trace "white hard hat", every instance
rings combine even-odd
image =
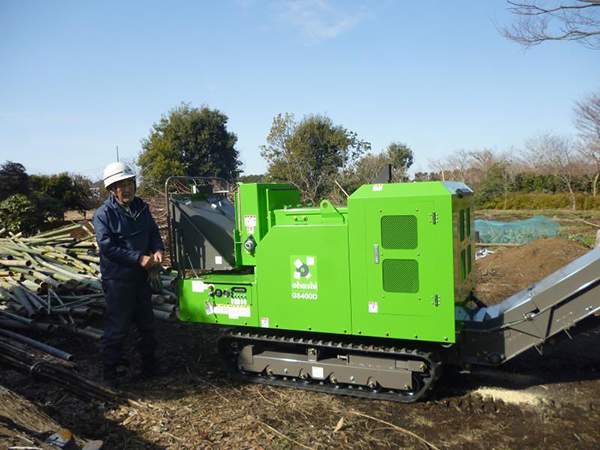
[[[137,177],[136,176],[130,167],[126,164],[122,162],[113,162],[104,168],[103,179],[105,188],[107,188],[114,183],[119,181],[129,179]]]

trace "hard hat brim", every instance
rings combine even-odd
[[[126,175],[122,173],[118,173],[112,175],[108,177],[104,180],[104,184],[105,188],[107,188],[116,183],[120,181],[126,180],[129,179],[134,179],[137,177],[134,175]]]

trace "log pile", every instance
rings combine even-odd
[[[0,362],[19,370],[24,371],[62,386],[84,398],[108,401],[113,401],[118,397],[114,391],[102,385],[77,374],[71,355],[56,348],[29,339],[29,343],[23,336],[0,329]]]
[[[0,238],[0,327],[14,329],[32,329],[49,332],[61,329],[97,338],[101,337],[102,331],[89,325],[90,319],[103,313],[105,303],[101,283],[97,246],[91,224],[77,224],[26,238],[16,233]],[[164,269],[153,278],[154,294],[152,298],[155,316],[161,320],[174,320],[177,314],[177,298],[174,292],[176,285],[175,274]]]
[[[58,384],[84,397],[108,400],[117,398],[114,392],[77,374],[70,354],[20,334],[24,329],[47,333],[63,331],[76,333],[99,339],[104,334],[102,330],[94,326],[94,319],[103,315],[105,302],[101,281],[97,245],[91,224],[78,224],[28,237],[0,230],[0,363],[25,371]],[[176,274],[161,267],[151,275],[151,283],[154,293],[152,297],[155,317],[162,320],[174,320],[178,312],[176,293]]]

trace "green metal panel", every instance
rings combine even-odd
[[[441,183],[404,183],[362,186],[349,200],[349,226],[351,273],[353,334],[427,341],[455,342],[454,307],[453,245],[452,196]]]
[[[255,275],[243,275],[239,273],[205,275],[196,279],[185,279],[180,284],[181,320],[246,326],[443,342],[453,342],[461,323],[455,324],[454,305],[469,300],[474,284],[474,258],[472,192],[462,183],[433,182],[429,183],[407,183],[363,186],[349,198],[348,208],[335,208],[329,201],[323,201],[319,207],[303,208],[288,207],[298,199],[298,192],[287,185],[241,184],[236,203],[236,266],[255,265]],[[210,296],[209,285],[222,291],[244,286],[248,290],[241,305],[238,298]],[[257,243],[254,255],[243,250],[243,242],[249,235],[254,235]],[[256,215],[256,224],[245,222],[245,217]]]
[[[236,245],[236,261],[238,266],[250,266],[256,264],[256,257],[254,252],[249,252],[244,249],[244,243],[250,236],[258,244],[269,230],[272,220],[272,211],[292,206],[298,206],[300,202],[300,192],[289,184],[281,183],[239,183],[235,198],[236,208],[236,231],[235,235]]]
[[[351,328],[348,234],[344,211],[333,208],[329,202],[323,202],[320,208],[293,209],[276,211],[276,224],[265,237],[257,249],[257,281],[261,326],[272,328],[344,334],[350,332]]]
[[[245,326],[258,326],[258,318],[256,300],[255,279],[253,275],[231,274],[224,275],[214,274],[195,278],[182,279],[179,283],[180,317],[182,321],[186,321]],[[222,294],[219,296],[215,295],[216,292]]]

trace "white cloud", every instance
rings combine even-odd
[[[343,8],[337,8],[333,6],[331,1],[325,0],[280,0],[272,2],[272,5],[277,21],[286,26],[291,26],[299,30],[303,36],[307,38],[311,41],[320,41],[325,39],[334,38],[349,30],[370,16],[363,11],[353,11]]]

